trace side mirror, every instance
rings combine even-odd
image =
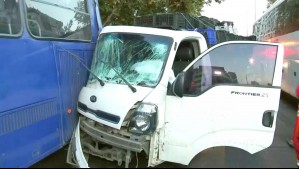
[[[183,72],[181,73],[179,73],[174,82],[172,85],[172,89],[174,94],[179,97],[181,98],[183,97],[184,85],[185,73]]]

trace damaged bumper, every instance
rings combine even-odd
[[[88,164],[84,156],[84,155],[81,144],[80,133],[80,121],[79,121],[75,131],[72,139],[69,146],[67,156],[67,163],[72,165],[76,167],[85,168],[89,168]]]
[[[127,168],[131,160],[131,153],[134,152],[139,153],[143,151],[149,145],[142,142],[138,141],[130,139],[131,138],[122,137],[95,127],[86,120],[80,119],[68,149],[67,158],[67,163],[68,163],[76,167],[85,168],[89,168],[88,161],[85,157],[85,155],[91,155],[95,156],[111,161],[117,161],[120,166],[124,161]],[[108,146],[109,147],[113,147],[109,149],[105,148],[99,148],[99,146],[93,144],[94,141]]]

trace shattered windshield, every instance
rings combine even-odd
[[[160,80],[173,40],[171,38],[167,37],[151,35],[119,33],[100,34],[93,60],[91,70],[102,80],[109,83],[120,84],[127,84],[121,79],[125,79],[130,85],[137,85],[155,87]],[[94,76],[90,76],[89,83],[94,83],[96,80]]]

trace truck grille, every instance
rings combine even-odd
[[[80,102],[78,102],[78,108],[83,111],[86,112],[88,112],[103,120],[108,121],[112,123],[117,124],[120,122],[120,117],[103,111],[97,110],[93,110],[89,108],[84,104]]]

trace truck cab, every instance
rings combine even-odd
[[[86,86],[81,90],[78,100],[78,110],[80,118],[69,148],[67,162],[80,167],[89,167],[87,156],[91,155],[113,161],[117,161],[120,166],[124,162],[128,168],[133,154],[145,153],[148,160],[148,166],[155,166],[165,161],[188,165],[197,154],[206,149],[219,146],[228,146],[240,148],[251,153],[255,153],[269,147],[273,141],[279,104],[282,69],[283,48],[280,44],[260,42],[251,42],[243,41],[222,43],[208,49],[204,38],[200,33],[189,31],[180,31],[130,26],[108,26],[103,29],[99,36],[92,64],[90,77]]]

